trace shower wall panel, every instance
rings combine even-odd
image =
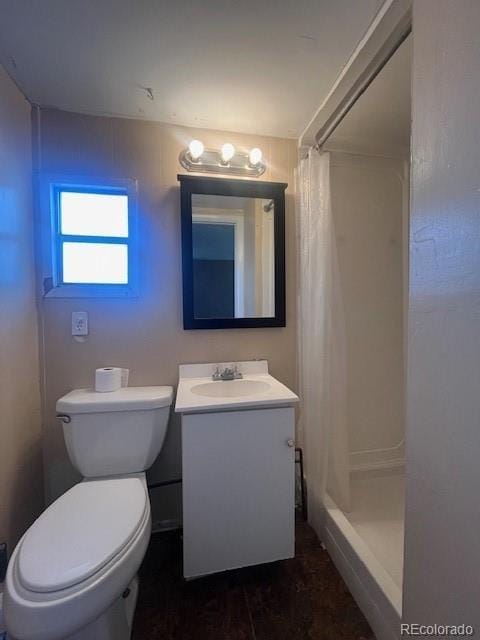
[[[404,456],[404,285],[406,269],[405,241],[408,213],[408,174],[406,161],[336,152],[332,154],[332,202],[347,338],[347,385],[350,461],[353,468],[374,467],[401,461]]]

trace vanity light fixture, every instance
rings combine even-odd
[[[266,171],[266,166],[261,149],[257,147],[252,148],[247,152],[241,152],[236,150],[233,144],[228,142],[223,144],[220,150],[206,149],[200,140],[192,139],[187,148],[181,151],[179,158],[180,163],[187,171],[193,172],[231,174],[244,176],[257,177],[261,176]]]
[[[253,167],[257,165],[261,162],[262,158],[262,152],[260,148],[256,147],[255,147],[250,150],[249,155],[249,164]]]
[[[229,143],[224,143],[221,149],[221,155],[222,161],[224,164],[228,164],[230,160],[234,157],[235,153],[235,148],[233,144]]]
[[[198,161],[204,152],[204,145],[200,140],[194,139],[189,144],[188,150],[193,161]]]

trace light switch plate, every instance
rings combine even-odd
[[[72,327],[71,325],[72,336],[88,336],[88,316],[87,312],[81,311],[73,311],[72,314]]]

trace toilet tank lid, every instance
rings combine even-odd
[[[149,387],[127,387],[111,392],[97,392],[92,389],[79,389],[73,390],[58,400],[56,406],[57,413],[78,414],[121,411],[148,410],[170,406],[173,398],[173,386],[151,386]]]

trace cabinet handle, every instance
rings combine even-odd
[[[287,439],[286,442],[287,446],[290,447],[294,447],[295,443],[293,439]]]

